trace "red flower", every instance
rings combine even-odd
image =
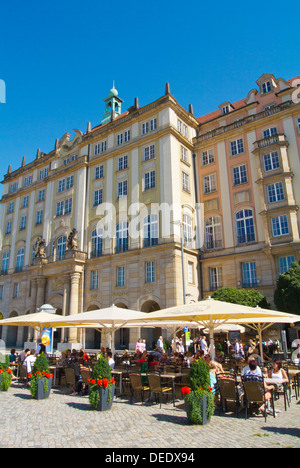
[[[113,386],[115,384],[115,380],[113,377],[110,381]]]
[[[95,385],[96,381],[93,379],[90,381],[91,385]]]
[[[91,379],[87,379],[87,383],[90,383],[91,381]]]
[[[213,388],[212,390],[212,387],[210,387],[208,388],[209,392],[212,392]]]
[[[191,389],[190,388],[186,386],[187,387],[182,387],[181,392],[183,397],[184,395],[185,397],[185,395],[190,393],[191,391]]]
[[[1,374],[5,371],[3,369],[0,369],[0,374]]]
[[[97,384],[100,388],[102,385],[102,380],[98,380],[97,383]]]
[[[103,378],[103,387],[106,388],[107,388],[108,384],[109,384],[109,380],[105,378],[104,380]]]
[[[29,380],[31,377],[32,379],[32,374],[30,372],[28,375]]]
[[[9,367],[7,370],[8,374],[12,374],[12,371]]]

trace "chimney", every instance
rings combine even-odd
[[[135,109],[139,109],[140,105],[139,107],[139,100],[137,96],[135,99],[134,105]]]
[[[91,131],[91,122],[88,122],[87,127],[86,133],[90,133]]]
[[[167,82],[165,86],[165,95],[170,95],[171,94],[170,91],[170,84]]]
[[[194,115],[193,109],[193,105],[191,104],[189,104],[189,113],[193,115]]]

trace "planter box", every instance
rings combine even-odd
[[[40,400],[46,399],[49,397],[52,385],[52,378],[48,379],[44,378],[46,379],[41,379],[38,381],[37,392],[35,396],[35,399]],[[44,381],[47,380],[48,382],[48,391],[49,392],[45,393],[44,386]]]
[[[99,388],[100,401],[96,410],[99,411],[107,411],[111,409],[115,392],[115,385],[111,385],[111,386],[104,389],[103,387]],[[110,395],[110,400],[109,397],[109,393]]]
[[[203,395],[202,404],[202,422],[201,420],[195,421],[190,421],[192,424],[205,425],[209,423],[210,421],[211,420],[207,418],[207,404],[208,404],[206,395]],[[188,419],[189,419],[189,412],[190,414],[189,407],[189,403],[188,405],[185,401],[185,407]]]

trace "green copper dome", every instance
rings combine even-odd
[[[112,96],[118,96],[118,92],[114,87],[110,90],[109,95]]]

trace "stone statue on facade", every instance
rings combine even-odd
[[[78,232],[74,227],[73,229],[69,235],[67,243],[67,246],[68,250],[77,250],[78,246]]]
[[[38,237],[38,238],[34,246],[35,258],[46,258],[46,244],[45,240],[41,237]]]

